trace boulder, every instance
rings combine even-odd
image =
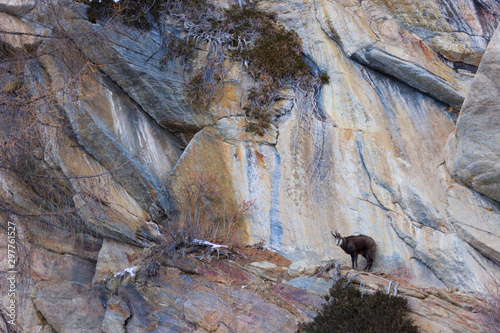
[[[0,41],[6,43],[11,46],[15,48],[21,48],[25,46],[29,46],[34,44],[37,40],[35,36],[34,37],[35,32],[33,28],[25,23],[20,19],[5,13],[0,12]]]
[[[307,291],[310,293],[320,296],[324,296],[329,294],[329,290],[332,286],[332,284],[322,279],[313,277],[297,277],[287,282],[287,284],[296,288],[302,289]]]
[[[268,178],[269,174],[267,163],[273,163],[274,156],[268,157],[274,151],[273,146],[276,142],[277,134],[276,128],[273,126],[262,136],[247,132],[244,127],[246,122],[242,116],[232,118],[223,118],[215,125],[206,127],[196,134],[184,151],[178,162],[173,170],[166,187],[169,194],[180,210],[188,205],[185,199],[191,188],[203,193],[203,186],[214,187],[218,193],[217,197],[219,206],[218,211],[230,216],[241,208],[244,200],[255,203],[259,208],[254,210],[258,214],[270,216],[266,212],[261,210],[269,199],[268,195],[264,194],[269,186]],[[249,226],[243,222],[247,218],[243,216],[243,220],[237,222],[233,229],[233,233],[243,242],[248,242],[249,238]],[[247,177],[261,183],[248,188]],[[255,193],[249,198],[244,195],[248,190]],[[279,224],[277,214],[273,219],[273,223]],[[227,226],[220,225],[220,231],[227,230]],[[233,179],[234,175],[238,175],[242,179]],[[265,177],[261,181],[260,177]]]
[[[301,261],[296,261],[292,263],[289,267],[287,272],[289,276],[294,277],[296,277],[302,275],[312,275],[316,273],[318,266],[313,264],[312,264],[306,260],[299,260]]]
[[[110,239],[105,239],[97,259],[97,263],[95,269],[95,274],[92,281],[94,284],[99,283],[108,278],[112,277],[116,274],[123,272],[125,269],[133,266],[133,262],[137,260],[142,252],[142,248],[137,247]]]
[[[130,310],[125,301],[120,298],[116,296],[112,296],[109,300],[106,307],[106,311],[103,322],[102,329],[102,333],[126,333],[124,326],[126,321],[131,315]]]
[[[36,5],[37,4],[37,0],[0,0],[0,11],[6,12],[9,13],[16,15],[22,15],[27,13],[33,9]]]

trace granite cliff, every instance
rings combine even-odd
[[[254,1],[253,7],[272,16],[275,24],[295,33],[301,42],[301,53],[314,73],[328,76],[312,97],[297,88],[283,88],[273,108],[273,119],[263,133],[249,132],[244,107],[258,79],[249,74],[246,63],[226,61],[224,81],[208,104],[193,103],[185,87],[190,78],[185,63],[173,58],[164,44],[167,36],[183,37],[189,27],[174,20],[159,20],[147,29],[130,26],[117,15],[89,20],[88,3],[65,0],[0,1],[0,14],[2,118],[12,120],[0,124],[2,156],[0,166],[0,217],[4,230],[10,220],[16,227],[18,284],[18,332],[184,332],[295,331],[298,322],[312,318],[321,306],[320,293],[328,289],[320,279],[311,277],[322,262],[334,259],[346,265],[351,259],[335,245],[329,231],[369,234],[378,242],[373,274],[401,282],[400,293],[408,297],[417,323],[425,331],[459,331],[482,330],[473,299],[500,276],[500,78],[500,7],[495,0],[370,0],[328,0]],[[237,235],[240,246],[257,244],[277,253],[272,268],[251,266],[264,260],[248,254],[249,261],[198,260],[188,256],[172,258],[153,279],[145,279],[123,269],[139,265],[153,246],[162,242],[163,231],[182,230],[178,222],[194,181],[203,181],[209,179],[219,200],[212,200],[210,214],[224,211],[225,217],[246,205],[251,206],[220,230]],[[1,273],[9,271],[7,233],[0,234]],[[188,65],[196,68],[210,51],[201,44]],[[214,6],[226,8],[242,3],[220,0]],[[377,277],[365,276],[367,285],[377,288]],[[0,296],[3,305],[8,303],[7,295]],[[24,126],[25,132],[12,130],[17,126]]]

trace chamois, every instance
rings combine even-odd
[[[332,231],[331,233],[334,238],[336,242],[336,245],[341,247],[347,254],[351,255],[353,269],[357,269],[358,266],[357,261],[359,253],[367,260],[367,264],[364,270],[370,270],[373,263],[373,255],[376,249],[376,244],[374,240],[370,237],[365,235],[360,235],[354,236],[342,237],[336,230],[335,235]]]

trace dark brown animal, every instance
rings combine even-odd
[[[362,235],[343,237],[336,231],[335,234],[331,232],[332,235],[335,239],[336,245],[341,247],[347,254],[351,255],[353,269],[357,269],[358,265],[357,263],[358,255],[360,254],[367,260],[367,264],[364,270],[370,270],[373,263],[373,256],[376,249],[376,243],[370,236]]]

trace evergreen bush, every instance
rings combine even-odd
[[[372,332],[385,333],[392,332],[410,333],[418,332],[418,329],[413,323],[412,319],[408,318],[407,314],[409,310],[406,298],[388,295],[380,291],[378,291],[373,294],[363,293],[355,286],[348,283],[346,278],[341,278],[330,290],[329,296],[325,296],[327,303],[312,322],[299,324],[298,332],[305,333],[323,333],[342,332],[363,333]]]

